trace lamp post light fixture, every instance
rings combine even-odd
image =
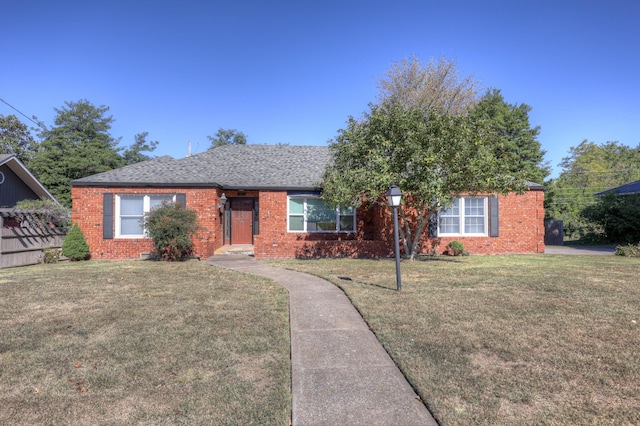
[[[222,193],[220,199],[220,203],[218,204],[218,208],[221,214],[222,213],[223,213],[227,200],[225,193]]]
[[[397,291],[401,291],[402,287],[401,281],[400,262],[399,237],[398,224],[398,212],[397,210],[401,203],[402,193],[398,187],[394,183],[387,192],[387,198],[389,206],[393,208],[394,232],[395,255],[396,259],[396,271]]]

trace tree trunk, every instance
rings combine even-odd
[[[417,221],[415,232],[412,232],[410,224],[402,210],[400,210],[403,224],[404,226],[400,228],[403,246],[406,255],[411,260],[416,260],[418,253],[418,246],[423,232],[426,226],[429,222],[429,212],[425,216],[424,212],[420,213],[418,217],[418,223]]]

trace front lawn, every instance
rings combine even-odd
[[[285,289],[269,280],[226,271],[198,261],[172,263],[154,262],[106,262],[90,261],[0,270],[0,424],[33,424],[116,425],[145,424],[288,425],[291,410],[288,309],[288,295]]]
[[[403,291],[395,292],[395,262],[388,260],[318,260],[269,262],[274,265],[311,273],[325,278],[341,286],[438,420],[447,425],[490,424],[640,424],[640,260],[613,256],[568,256],[533,255],[529,256],[505,256],[439,257],[421,261],[402,261]]]

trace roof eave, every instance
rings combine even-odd
[[[71,185],[77,187],[108,187],[131,188],[154,188],[176,188],[183,187],[206,188],[218,188],[224,190],[253,191],[319,191],[323,188],[319,186],[282,186],[278,185],[274,186],[265,186],[223,185],[216,182],[185,182],[181,183],[135,182],[86,182],[77,180],[71,182]]]

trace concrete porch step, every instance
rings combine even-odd
[[[253,256],[254,252],[253,249],[253,245],[228,245],[220,248],[215,251],[213,255],[238,255]]]

